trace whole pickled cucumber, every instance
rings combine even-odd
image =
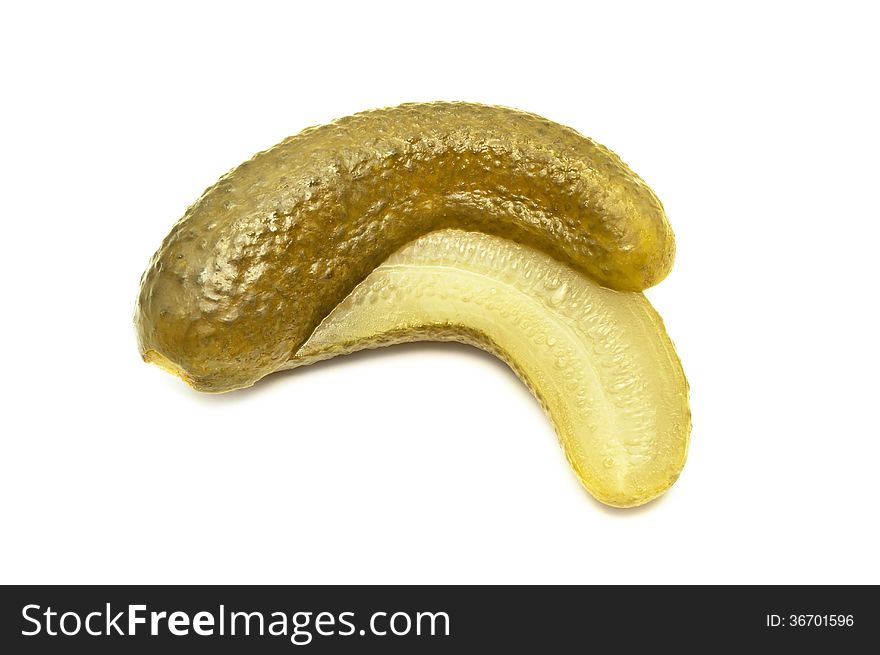
[[[154,256],[142,280],[135,319],[141,355],[173,371],[198,390],[219,392],[244,387],[287,364],[325,316],[380,264],[403,245],[431,231],[454,228],[491,234],[530,246],[614,289],[639,291],[658,282],[670,271],[674,255],[674,238],[661,205],[649,188],[613,153],[571,129],[531,114],[505,108],[463,103],[425,103],[367,112],[306,130],[261,153],[224,176],[187,210]]]

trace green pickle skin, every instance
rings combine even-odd
[[[189,208],[162,243],[143,276],[134,318],[141,356],[177,374],[199,391],[222,392],[249,386],[267,374],[285,367],[321,322],[372,271],[402,246],[430,232],[451,228],[499,236],[541,251],[612,290],[641,291],[665,278],[674,259],[674,237],[661,204],[649,187],[609,150],[569,128],[523,111],[475,104],[438,102],[411,104],[360,113],[292,136],[227,173]]]

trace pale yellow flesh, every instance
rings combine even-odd
[[[641,293],[611,291],[544,254],[508,240],[475,232],[444,230],[424,236],[395,253],[358,285],[323,321],[286,367],[291,368],[366,348],[419,340],[453,340],[476,345],[501,357],[516,371],[543,405],[557,431],[566,456],[586,489],[601,502],[618,507],[638,506],[658,496],[671,486],[684,466],[691,427],[687,383],[674,348],[657,313]]]

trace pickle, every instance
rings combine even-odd
[[[142,278],[135,319],[141,355],[202,391],[223,392],[249,386],[268,374],[359,350],[418,340],[460,341],[487,350],[508,363],[541,403],[553,423],[567,459],[584,487],[601,502],[622,508],[640,505],[663,493],[678,478],[686,458],[691,425],[687,381],[662,321],[640,291],[666,276],[674,259],[674,238],[661,205],[651,190],[610,151],[568,128],[517,110],[463,103],[427,103],[366,112],[305,131],[256,156],[225,175],[192,205],[166,238]]]
[[[545,254],[504,239],[479,233],[448,230],[431,233],[404,247],[379,266],[326,317],[285,368],[291,368],[357,350],[419,340],[458,341],[485,349],[507,362],[540,401],[554,425],[565,453],[580,482],[597,499],[612,506],[629,507],[645,503],[665,491],[677,478],[685,462],[691,424],[686,379],[662,321],[642,293],[612,291]]]
[[[164,241],[143,277],[135,317],[141,356],[173,372],[201,391],[221,392],[246,387],[290,362],[319,324],[361,281],[399,248],[436,230],[458,229],[494,235],[532,248],[614,290],[640,291],[666,276],[674,257],[674,239],[662,207],[652,191],[610,151],[573,130],[534,115],[510,109],[464,103],[424,103],[366,112],[303,131],[231,170],[189,208]]]

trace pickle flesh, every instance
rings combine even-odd
[[[458,341],[482,348],[505,360],[536,396],[553,423],[566,456],[581,483],[596,499],[611,506],[628,507],[643,504],[664,492],[677,478],[685,462],[691,426],[687,382],[678,358],[660,318],[642,293],[613,291],[552,258],[529,247],[486,234],[445,229],[422,237],[390,256],[333,309],[285,367],[292,368],[358,350],[420,340]]]

